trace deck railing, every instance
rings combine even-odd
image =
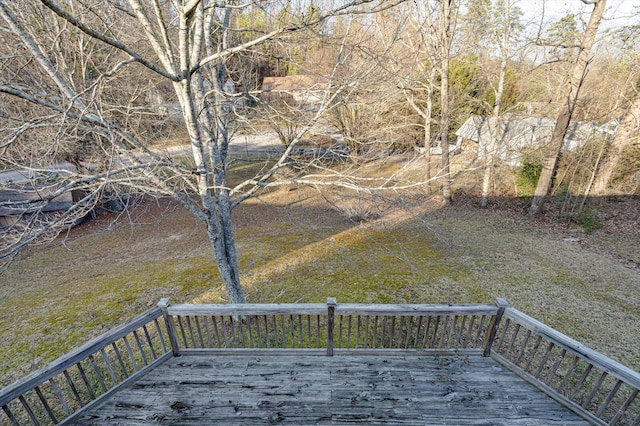
[[[595,424],[610,425],[640,425],[640,374],[614,361],[513,308],[507,308],[498,328],[491,355],[495,359],[555,399],[577,412]]]
[[[421,352],[481,353],[492,357],[557,400],[595,424],[640,425],[640,375],[512,308],[500,298],[496,305],[391,305],[337,304],[333,298],[325,304],[222,305],[172,305],[164,298],[157,307],[141,315],[129,323],[109,332],[54,362],[47,367],[0,391],[0,422],[11,424],[41,424],[70,423],[102,398],[111,394],[170,357],[198,353],[273,351],[316,353],[331,356],[335,354],[409,350]]]
[[[36,425],[66,423],[72,422],[77,415],[89,408],[102,398],[109,396],[123,386],[133,381],[172,355],[166,330],[160,309],[156,307],[140,315],[128,323],[110,331],[58,359],[42,369],[35,372],[0,391],[0,425],[11,424],[15,425],[30,424]]]

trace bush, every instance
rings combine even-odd
[[[598,217],[595,213],[587,209],[584,209],[575,216],[575,220],[584,230],[589,235],[596,231],[600,229],[604,226],[603,220]]]
[[[531,196],[534,194],[542,169],[542,159],[537,156],[530,154],[524,154],[522,161],[522,165],[516,169],[516,178],[515,183],[517,190],[519,196]]]

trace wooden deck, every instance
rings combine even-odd
[[[312,354],[274,354],[266,352],[187,355],[169,359],[126,388],[116,393],[81,417],[77,425],[126,425],[149,424],[192,425],[214,424],[235,425],[270,424],[350,424],[355,423],[421,425],[587,425],[587,422],[488,357],[482,357],[480,353],[459,353],[455,355],[428,355],[412,352],[346,355],[338,352],[334,357]]]

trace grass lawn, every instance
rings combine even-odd
[[[640,242],[635,234],[615,233],[606,227],[589,235],[576,225],[566,226],[543,220],[529,221],[513,210],[482,210],[469,203],[441,209],[436,201],[419,198],[401,201],[397,197],[380,204],[379,218],[365,223],[348,220],[311,189],[295,190],[282,188],[239,206],[234,213],[243,284],[249,302],[324,302],[329,295],[341,302],[380,303],[462,303],[491,302],[497,297],[505,297],[513,306],[636,370],[640,370],[640,258]],[[225,293],[201,225],[186,211],[167,200],[143,202],[132,213],[118,217],[105,215],[72,230],[52,245],[32,248],[0,278],[0,386],[4,386],[97,335],[155,305],[161,297],[170,297],[173,302],[226,303]],[[366,208],[344,199],[337,204],[355,210]]]

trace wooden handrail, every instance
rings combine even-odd
[[[640,390],[640,374],[569,337],[531,317],[513,308],[508,308],[505,313],[505,317],[541,336],[557,346],[577,356],[598,368]]]
[[[437,305],[415,304],[390,304],[386,305],[364,304],[338,304],[336,308],[336,315],[391,315],[395,316],[442,315],[495,315],[499,309],[495,305],[487,304],[471,304],[467,305],[457,304]]]
[[[160,309],[156,307],[145,312],[136,317],[131,321],[115,328],[95,338],[87,343],[52,362],[48,365],[36,371],[6,387],[0,390],[0,406],[3,406],[39,385],[68,369],[116,341],[153,320],[158,319],[161,315]]]
[[[190,315],[199,316],[209,316],[213,315],[220,316],[246,316],[269,315],[287,315],[291,314],[312,315],[321,315],[327,313],[327,308],[325,304],[229,304],[225,305],[209,304],[177,304],[175,305],[168,305],[167,309],[168,315],[181,316],[186,316]]]

